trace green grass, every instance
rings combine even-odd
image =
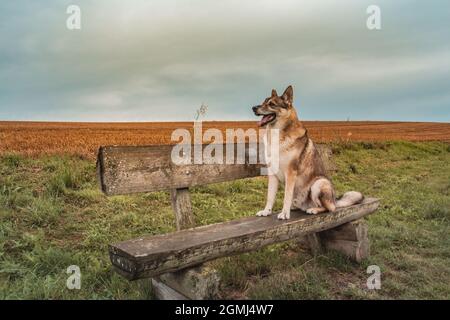
[[[387,142],[383,143],[357,143],[333,145],[334,158],[339,170],[332,178],[339,193],[355,188],[370,196],[382,198],[382,204],[377,213],[368,217],[372,256],[361,264],[354,263],[338,253],[329,252],[314,258],[295,241],[274,245],[252,253],[217,260],[213,263],[219,270],[223,280],[222,294],[224,298],[291,299],[450,299],[450,176],[450,146],[444,143]],[[162,192],[129,196],[106,197],[98,191],[94,163],[74,157],[52,157],[26,158],[13,154],[0,156],[0,299],[145,299],[153,297],[147,281],[129,282],[111,271],[107,248],[108,243],[129,239],[146,234],[159,234],[176,230],[168,193]],[[263,177],[194,188],[192,198],[197,225],[203,225],[252,215],[264,205],[267,184]],[[382,289],[374,291],[366,289],[366,267],[373,264],[380,266],[382,273]],[[71,265],[79,265],[82,275],[81,291],[66,289],[66,269]],[[281,209],[281,191],[275,208]]]

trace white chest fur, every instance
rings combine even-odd
[[[263,137],[263,140],[265,148],[265,154],[267,162],[268,167],[270,168],[269,172],[273,173],[281,182],[285,182],[285,177],[294,158],[298,156],[298,150],[291,147],[294,142],[293,138],[287,137],[282,140],[279,139],[279,135],[274,133],[273,129],[268,129]]]

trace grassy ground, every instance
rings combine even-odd
[[[332,252],[314,258],[293,242],[271,246],[257,252],[214,261],[223,277],[223,298],[309,299],[322,298],[341,299],[378,298],[450,299],[450,145],[443,143],[421,143],[393,142],[372,144],[368,143],[334,145],[335,159],[339,169],[333,178],[339,192],[356,188],[368,195],[381,198],[382,204],[379,212],[368,217],[372,256],[360,266],[340,255]],[[141,281],[130,283],[111,271],[107,250],[108,243],[143,235],[169,232],[175,229],[168,194],[163,192],[133,196],[104,197],[97,189],[94,162],[73,157],[56,157],[24,158],[14,155],[5,155],[0,158],[0,299],[72,299],[77,298],[100,299],[130,299],[151,298],[152,294],[147,282]],[[263,177],[195,188],[192,197],[197,223],[206,224],[252,215],[264,205],[266,181]],[[366,267],[373,264],[380,266],[382,273],[382,289],[377,291],[366,289]],[[77,265],[81,268],[82,278],[81,290],[67,290],[66,285],[66,268],[71,265]],[[276,206],[280,209],[282,192]]]

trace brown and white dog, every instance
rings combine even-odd
[[[337,208],[349,206],[361,202],[364,198],[360,192],[353,191],[345,193],[340,199],[336,200],[334,188],[326,173],[321,157],[303,125],[299,120],[293,104],[293,89],[290,85],[282,95],[278,96],[277,92],[273,89],[271,96],[265,99],[261,105],[253,107],[254,114],[262,117],[258,126],[266,128],[265,145],[266,150],[270,148],[272,144],[270,130],[278,130],[279,142],[279,167],[275,174],[268,174],[268,187],[267,202],[264,210],[258,212],[256,216],[266,216],[271,214],[275,200],[279,182],[284,183],[285,189],[283,207],[277,219],[289,219],[291,209],[300,209],[310,214],[316,214],[328,211],[333,213]]]

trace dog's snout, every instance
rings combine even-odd
[[[257,110],[259,106],[253,106],[252,108],[253,112],[257,112]]]

